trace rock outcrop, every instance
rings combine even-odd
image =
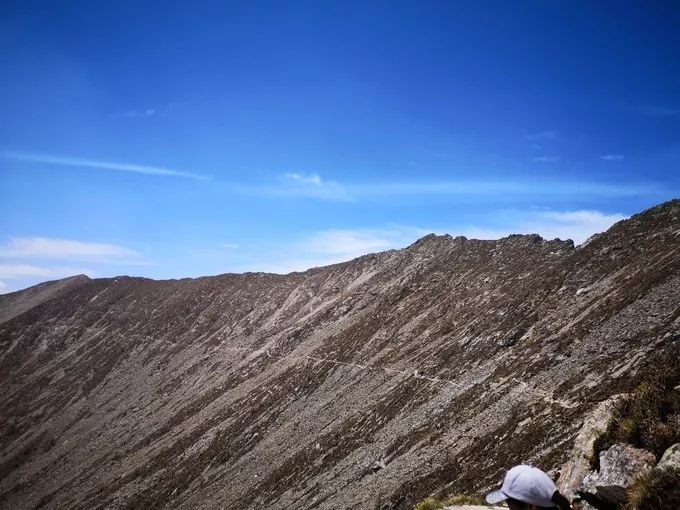
[[[506,469],[523,461],[548,471],[564,464],[584,419],[601,401],[630,390],[651,355],[680,338],[680,201],[672,201],[625,220],[576,249],[570,241],[544,240],[537,236],[513,236],[492,242],[429,235],[407,248],[364,256],[349,262],[283,276],[257,273],[166,281],[124,277],[53,282],[0,298],[0,508],[209,508],[329,510],[372,507],[376,499],[405,510],[432,493],[481,493],[498,486]]]
[[[605,432],[612,417],[614,405],[626,395],[615,395],[599,403],[586,417],[580,431],[576,437],[574,445],[567,461],[561,468],[557,485],[561,493],[569,499],[574,497],[578,488],[582,486],[584,480],[591,472],[591,460],[594,455],[594,448],[597,438]]]
[[[656,460],[653,454],[643,449],[624,444],[615,444],[610,448],[600,453],[600,468],[598,472],[593,472],[586,476],[581,487],[577,490],[577,494],[589,503],[597,508],[615,510],[627,502],[627,490],[636,478],[646,474],[656,465]]]

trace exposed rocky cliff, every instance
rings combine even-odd
[[[365,256],[349,262],[287,275],[249,274],[166,281],[124,277],[92,280],[84,276],[50,283],[0,297],[0,506],[4,508],[156,508],[371,509],[377,499],[405,508],[436,491],[475,493],[497,485],[509,466],[525,461],[550,471],[567,457],[585,416],[611,395],[628,391],[651,354],[680,336],[680,201],[672,201],[632,217],[576,248],[571,242],[516,235],[492,242],[430,235],[403,249]]]

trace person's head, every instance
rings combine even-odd
[[[537,468],[526,465],[520,465],[514,467],[507,472],[501,489],[486,495],[486,501],[491,504],[495,504],[505,501],[510,510],[531,510],[552,509],[558,507],[562,510],[570,510],[569,502],[557,489],[554,483],[547,474]]]

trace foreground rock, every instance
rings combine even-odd
[[[650,472],[657,462],[652,453],[626,444],[616,444],[599,454],[600,466],[599,472],[592,472],[583,480],[583,484],[577,491],[578,495],[596,508],[605,509],[614,509],[619,508],[628,501],[627,490],[637,477],[643,476]]]
[[[586,415],[602,400],[629,390],[650,356],[677,337],[677,310],[680,299],[680,202],[673,201],[624,221],[577,249],[571,242],[516,235],[493,242],[429,235],[405,249],[370,255],[342,264],[286,275],[250,274],[170,281],[129,278],[60,281],[0,297],[0,508],[209,508],[327,510],[371,508],[376,499],[405,510],[434,492],[474,494],[497,487],[509,466],[526,461],[548,471],[563,464]]]
[[[676,443],[670,447],[665,451],[656,468],[657,469],[680,469],[680,443]]]
[[[626,395],[616,395],[601,402],[587,415],[575,440],[574,445],[567,461],[562,467],[557,485],[561,493],[571,500],[576,494],[577,489],[583,485],[584,478],[591,473],[591,460],[594,454],[594,446],[597,439],[605,432],[612,417],[615,404],[621,400]]]
[[[492,506],[486,505],[453,505],[451,506],[447,506],[442,510],[507,510],[507,507]]]

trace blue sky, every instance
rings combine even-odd
[[[577,243],[623,218],[678,195],[680,177],[680,9],[671,2],[571,2],[555,0],[508,2],[349,2],[35,2],[5,1],[0,8],[0,259],[0,292],[9,292],[42,281],[79,273],[102,277],[123,274],[169,278],[249,271],[287,272],[354,258],[360,254],[405,246],[429,232],[493,239],[515,232],[574,239]]]

